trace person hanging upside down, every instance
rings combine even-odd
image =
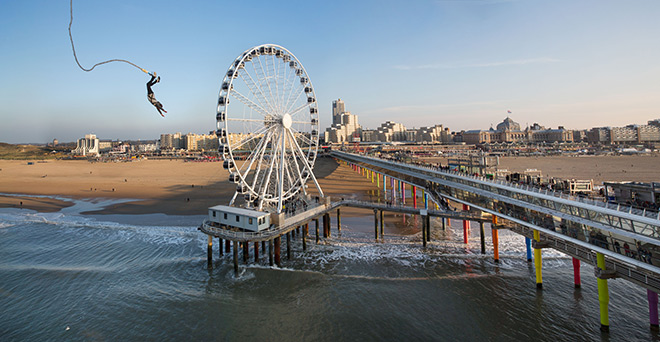
[[[164,117],[164,116],[163,112],[167,113],[167,111],[163,109],[163,105],[158,101],[156,100],[152,89],[151,90],[151,86],[155,85],[155,84],[160,82],[160,78],[158,75],[158,78],[155,72],[151,75],[151,79],[146,84],[148,95],[148,99],[151,104],[155,106],[161,116]]]

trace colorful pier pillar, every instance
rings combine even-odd
[[[526,249],[527,262],[532,262],[532,256],[531,243],[531,239],[527,237],[525,237]]]
[[[412,190],[413,204],[413,208],[417,209],[417,187],[413,185],[411,185]]]
[[[609,298],[609,292],[608,287],[607,280],[602,277],[598,277],[597,280],[599,303],[600,307],[600,311],[601,331],[605,332],[609,332],[609,314],[608,310]],[[597,259],[597,266],[601,271],[605,271],[606,267],[604,255],[601,253],[596,253]]]
[[[580,267],[580,260],[575,258],[572,258],[573,267],[574,275],[574,287],[576,288],[580,288],[581,286]]]
[[[399,181],[401,193],[402,203],[403,204],[405,205],[406,194],[405,183],[401,181]]]
[[[470,225],[470,221],[468,220],[463,220],[463,226],[464,244],[467,244],[468,242],[468,238]],[[463,211],[467,211],[469,210],[469,206],[465,204],[463,204]]]
[[[496,215],[492,215],[492,239],[493,245],[494,261],[499,264],[499,247],[498,230],[496,227],[498,223],[498,219]]]
[[[382,176],[383,188],[383,192],[385,197],[387,194],[387,186],[386,177],[384,173]]]
[[[424,206],[428,211],[428,194],[423,191],[424,202]]]
[[[542,254],[540,248],[534,248],[534,259],[536,278],[536,285],[537,289],[542,289]],[[534,239],[537,243],[540,242],[540,233],[538,230],[534,230],[533,233]]]
[[[647,296],[649,304],[649,308],[650,326],[651,330],[656,332],[659,330],[659,326],[658,303],[658,294],[651,290],[647,290]]]

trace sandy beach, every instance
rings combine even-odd
[[[8,160],[0,160],[0,193],[26,195],[43,195],[58,196],[75,199],[92,199],[96,198],[111,199],[135,199],[136,201],[112,205],[101,211],[93,214],[137,214],[160,213],[179,215],[203,215],[210,206],[228,203],[235,190],[235,184],[228,182],[228,172],[222,168],[222,163],[202,162],[185,162],[181,160],[145,160],[129,162],[92,163],[87,161],[60,161],[35,162],[29,166],[28,161]],[[318,158],[315,167],[315,173],[325,194],[334,197],[357,197],[361,198],[377,187],[347,167],[340,165],[331,158]],[[72,202],[45,198],[32,198],[28,196],[8,196],[0,195],[0,207],[26,208],[44,212],[57,211],[72,204]],[[317,193],[313,183],[309,182],[309,191],[313,196]]]
[[[137,214],[160,213],[179,215],[204,215],[207,207],[228,202],[235,190],[235,185],[228,181],[228,173],[220,163],[200,162],[185,162],[181,160],[145,160],[129,162],[105,163],[82,161],[60,161],[35,162],[29,166],[28,161],[0,160],[0,193],[22,195],[18,196],[0,196],[0,207],[35,209],[42,212],[52,212],[71,205],[70,201],[33,197],[28,195],[46,195],[77,199],[136,199],[132,201],[113,205],[93,214]],[[535,168],[541,170],[544,175],[568,179],[594,179],[595,184],[600,184],[604,181],[660,181],[660,156],[586,156],[574,157],[553,156],[549,157],[501,157],[499,168],[517,172]],[[315,173],[325,194],[333,197],[368,198],[377,190],[376,186],[347,167],[338,163],[331,158],[318,158],[315,167]],[[309,191],[313,196],[317,193],[313,183],[308,182]],[[350,215],[352,210],[348,209],[346,213]]]

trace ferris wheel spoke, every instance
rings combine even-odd
[[[279,74],[280,68],[282,63],[281,63],[276,59],[275,55],[272,55],[271,57],[273,65],[276,94],[275,101],[280,111],[282,111],[282,104],[280,100],[280,89],[279,85],[280,73]]]
[[[282,126],[281,141],[281,149],[279,170],[279,174],[278,191],[277,189],[278,197],[278,212],[281,212],[282,208],[282,204],[284,193],[283,188],[284,190],[284,174],[285,152],[286,145],[285,142],[285,136],[286,128]]]
[[[257,145],[250,153],[251,154],[245,159],[251,161],[248,163],[243,163],[239,169],[238,170],[239,173],[243,174],[243,173],[247,176],[256,158],[255,158],[259,153],[264,145],[267,145],[264,143],[265,139],[261,139]],[[242,169],[244,165],[248,165],[246,169]]]
[[[263,199],[268,188],[271,177],[273,171],[276,158],[276,153],[271,153],[271,157],[270,166],[268,170],[268,173],[264,180],[264,182],[262,186],[262,190],[260,196]],[[277,149],[276,147],[275,152]],[[281,211],[280,209],[278,212]]]
[[[247,143],[259,137],[269,128],[265,126],[252,133],[248,136],[242,140],[235,144],[235,146],[232,146],[232,150],[234,150],[238,149]]]
[[[264,157],[268,144],[273,134],[269,131],[266,135],[266,136],[262,141],[264,142],[259,153],[259,156],[256,168],[255,167],[254,178],[252,184],[252,188],[255,189],[255,186],[259,178],[259,174],[260,174]]]
[[[275,111],[275,109],[268,99],[263,91],[260,86],[256,83],[252,77],[252,75],[248,72],[247,68],[244,68],[244,73],[249,77],[249,81],[243,77],[243,73],[239,74],[241,78],[246,84],[254,96],[261,104],[262,98],[266,106],[271,107],[271,111]],[[258,73],[254,64],[255,63],[251,63],[256,75]],[[265,107],[263,103],[261,107]],[[259,93],[261,96],[260,98]]]
[[[269,115],[268,111],[242,94],[236,90],[232,90],[231,93],[232,94],[240,101],[247,106],[251,108],[265,116]]]
[[[291,134],[299,138],[304,142],[308,144],[308,146],[312,146],[316,145],[315,141],[314,141],[301,132],[298,131],[293,128],[290,128]]]
[[[267,71],[266,73],[267,65],[265,70],[262,62],[260,58],[256,59],[259,63],[259,65],[264,75],[264,80],[268,88],[270,94],[270,98],[272,99],[276,98],[273,95],[273,93],[271,88],[269,79],[271,77]],[[268,60],[266,59],[268,58],[264,57],[264,61]]]
[[[292,111],[286,111],[292,116],[293,116],[304,109],[310,105],[306,103],[297,108]]]
[[[295,146],[295,150],[299,153],[302,162],[305,168],[308,170],[309,174],[318,190],[320,195],[323,196],[323,193],[321,188],[313,172],[312,167],[309,163],[307,159],[307,157],[302,150],[295,139],[292,139]],[[288,133],[293,137],[293,132],[289,129],[287,129]]]
[[[293,77],[289,77],[289,82],[288,93],[286,97],[286,100],[284,108],[288,108],[293,105],[294,104],[296,100],[294,100],[293,99],[293,104],[291,103],[293,97],[294,91],[297,87],[296,88],[295,81],[299,78],[295,74],[295,72],[290,74]]]

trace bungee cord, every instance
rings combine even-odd
[[[97,66],[113,62],[123,62],[131,65],[137,68],[143,72],[152,76],[154,75],[145,69],[127,60],[121,59],[112,59],[100,62],[95,64],[90,68],[88,69],[82,66],[77,57],[73,39],[72,37],[71,28],[73,20],[73,9],[72,4],[73,0],[70,0],[70,22],[68,28],[69,35],[74,57],[77,64],[83,71],[89,72],[93,70]]]

